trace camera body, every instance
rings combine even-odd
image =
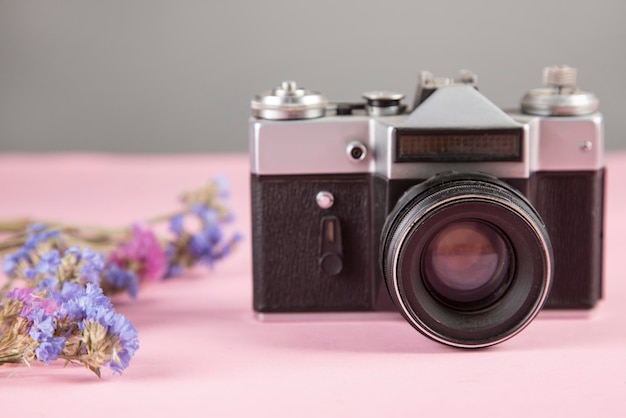
[[[478,92],[475,75],[463,71],[458,79],[436,78],[422,71],[413,108],[407,112],[402,95],[385,91],[365,93],[363,102],[329,103],[321,94],[298,88],[293,81],[257,96],[252,102],[253,116],[250,123],[254,309],[260,313],[295,312],[400,311],[417,330],[437,341],[460,347],[481,347],[504,341],[522,330],[542,308],[589,309],[602,297],[604,169],[603,123],[596,97],[575,87],[575,70],[569,67],[548,67],[544,72],[545,88],[530,90],[522,101],[522,110],[504,112]]]

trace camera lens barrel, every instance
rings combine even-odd
[[[553,274],[553,256],[549,237],[544,224],[536,211],[524,196],[501,180],[485,174],[448,172],[440,174],[409,189],[399,201],[387,218],[381,237],[381,263],[388,290],[402,315],[420,332],[433,340],[456,347],[475,348],[490,346],[511,338],[526,327],[538,313],[548,296]]]

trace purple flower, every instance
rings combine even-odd
[[[204,227],[199,233],[192,236],[189,248],[191,254],[196,258],[211,264],[214,259],[214,247],[221,241],[223,236],[222,232],[217,225],[212,224]]]
[[[45,315],[51,315],[58,310],[58,306],[54,299],[43,297],[31,288],[15,288],[7,294],[7,298],[22,302],[23,306],[21,313],[22,317],[27,318],[35,311],[42,310]]]
[[[219,260],[225,257],[231,253],[233,249],[243,238],[242,234],[237,233],[228,241],[224,241],[222,231],[216,226],[206,228],[199,234],[193,236],[190,242],[189,251],[198,261],[212,266],[214,262]]]
[[[151,230],[138,225],[134,225],[132,231],[132,237],[129,241],[121,245],[110,253],[108,263],[112,263],[117,265],[121,268],[135,272],[140,279],[157,280],[163,277],[166,269],[166,259],[165,254],[155,235]]]
[[[29,226],[29,235],[23,247],[27,252],[34,250],[39,244],[60,236],[60,232],[58,230],[54,230],[48,229],[47,225],[39,224],[33,224]]]
[[[46,225],[37,224],[29,226],[29,234],[23,246],[14,253],[6,256],[3,261],[2,269],[8,276],[12,276],[15,272],[17,267],[21,261],[29,262],[31,252],[35,251],[36,247],[43,242],[59,237],[59,231],[46,229]]]
[[[134,300],[137,296],[139,287],[139,280],[137,276],[134,272],[124,269],[115,264],[111,263],[106,267],[104,274],[104,280],[113,287],[117,289],[125,289]]]
[[[98,284],[100,280],[100,273],[104,266],[104,260],[102,255],[93,251],[89,248],[81,249],[75,246],[65,251],[65,256],[73,254],[76,258],[76,263],[81,264],[80,271],[81,276],[85,282]]]
[[[211,208],[201,204],[194,204],[191,208],[192,213],[194,213],[202,222],[205,227],[210,225],[214,225],[218,224],[219,220],[219,216],[217,212],[214,208]]]
[[[74,282],[65,282],[62,287],[60,292],[53,295],[56,299],[57,303],[60,305],[70,300],[77,298],[81,296],[85,293],[85,288],[79,284]]]
[[[216,259],[221,259],[229,255],[233,250],[237,244],[243,240],[243,235],[240,233],[235,233],[229,242],[223,245],[220,249],[216,254]]]
[[[90,283],[84,288],[71,283],[66,283],[61,293],[69,298],[61,302],[60,317],[66,317],[77,323],[80,330],[88,330],[95,323],[100,324],[107,332],[106,338],[113,339],[116,343],[117,349],[110,353],[112,359],[105,364],[115,372],[120,374],[128,365],[135,352],[139,347],[137,331],[130,322],[122,315],[116,313],[110,301],[103,293],[101,288]]]
[[[85,320],[95,321],[107,327],[111,327],[114,322],[116,313],[112,307],[108,307],[103,305],[93,306],[93,309],[90,309],[85,312],[86,314]]]
[[[139,347],[137,331],[130,322],[122,315],[116,313],[110,301],[103,293],[101,288],[90,283],[84,288],[74,283],[65,283],[59,295],[61,302],[61,306],[58,317],[67,318],[77,323],[79,329],[87,331],[96,323],[101,325],[106,331],[106,339],[114,339],[114,344],[117,348],[112,353],[108,353],[112,358],[104,365],[110,368],[116,373],[120,374],[128,365],[135,352]]]
[[[27,317],[32,323],[29,335],[36,341],[42,341],[53,336],[55,328],[53,317],[45,315],[43,309],[38,309],[31,311]]]
[[[171,231],[178,237],[182,236],[182,235],[184,231],[184,215],[182,214],[177,214],[170,218],[169,226]]]
[[[216,176],[213,180],[214,184],[217,186],[218,190],[218,196],[224,199],[228,198],[229,196],[230,182],[229,178],[224,175]]]
[[[125,251],[129,264],[138,270],[129,270],[115,264],[109,264],[103,274],[104,265],[103,256],[89,249],[71,248],[61,253],[56,249],[43,253],[39,243],[59,235],[42,227],[33,227],[24,246],[3,261],[3,269],[11,274],[23,274],[25,278],[33,280],[30,284],[37,289],[12,289],[6,296],[11,301],[10,314],[13,319],[17,312],[25,321],[16,322],[16,329],[20,334],[20,355],[24,361],[34,358],[47,364],[61,357],[69,361],[81,362],[98,375],[102,366],[110,367],[116,373],[121,373],[128,365],[139,345],[136,330],[125,317],[115,312],[112,304],[99,285],[101,275],[114,286],[127,288],[132,297],[137,295],[139,271],[149,277],[156,271],[165,269],[165,257],[153,233],[135,226],[131,240],[122,246],[117,255]],[[58,243],[58,248],[63,248],[62,243]]]
[[[58,290],[58,280],[53,276],[48,276],[39,281],[36,288],[38,291],[45,290],[51,292]]]
[[[59,256],[59,252],[56,250],[52,250],[48,252],[43,254],[38,262],[34,267],[28,268],[24,270],[25,276],[29,279],[34,279],[38,275],[47,275],[54,274],[58,268],[61,263],[61,260]]]
[[[87,283],[85,288],[75,283],[65,282],[59,295],[60,309],[60,316],[68,318],[73,321],[80,321],[91,316],[101,307],[108,309],[112,309],[112,305],[109,299],[103,293],[102,289],[98,286],[91,283]]]
[[[118,314],[115,314],[109,323],[107,323],[109,334],[118,339],[121,349],[117,353],[117,358],[114,359],[105,365],[110,368],[116,373],[121,374],[123,370],[127,368],[132,357],[139,347],[138,334],[131,322],[122,315]]]
[[[164,277],[166,279],[168,279],[179,276],[184,272],[184,267],[180,264],[173,262],[168,263],[168,268],[166,273]]]
[[[20,261],[23,257],[22,251],[18,249],[18,252],[11,254],[6,255],[3,261],[2,267],[2,271],[9,276],[13,275]]]
[[[29,301],[33,299],[33,294],[34,290],[31,288],[15,288],[7,293],[7,298],[18,301],[24,302]]]
[[[55,337],[45,341],[41,342],[37,348],[35,349],[35,353],[38,360],[45,362],[48,366],[52,360],[56,360],[63,351],[65,347],[66,343],[65,339],[61,337]]]
[[[56,326],[54,317],[45,314],[43,309],[38,309],[31,312],[27,317],[32,323],[29,333],[30,337],[35,341],[39,343],[35,351],[37,359],[44,362],[49,365],[51,361],[56,360],[62,352],[65,347],[66,341],[64,337],[54,337]]]
[[[169,278],[180,275],[184,268],[199,262],[212,266],[214,262],[230,254],[235,245],[242,239],[241,235],[237,234],[228,241],[225,240],[221,224],[231,221],[231,215],[225,218],[216,208],[208,206],[204,203],[195,203],[190,208],[190,212],[200,220],[201,230],[193,234],[184,230],[184,215],[180,214],[170,217],[170,229],[176,237],[174,241],[168,243],[165,251],[168,261],[168,267],[164,278]],[[225,180],[221,183],[215,182],[221,192],[227,191],[227,185]]]

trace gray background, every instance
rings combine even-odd
[[[249,102],[254,93],[273,87],[284,79],[294,79],[306,87],[324,92],[331,100],[355,100],[365,90],[384,89],[405,92],[411,104],[418,71],[426,68],[437,75],[455,75],[459,68],[469,68],[478,74],[481,91],[502,107],[516,107],[525,90],[540,85],[542,66],[563,62],[579,68],[579,85],[598,94],[606,120],[606,136],[609,149],[626,147],[626,118],[622,112],[626,77],[626,29],[624,0],[528,1],[410,1],[398,0],[360,1],[190,1],[110,0],[106,1],[26,0],[0,0],[0,152],[87,150],[121,152],[207,152],[247,150]]]

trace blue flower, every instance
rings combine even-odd
[[[132,296],[136,296],[139,281],[137,275],[116,265],[109,268],[102,275],[105,266],[103,256],[91,250],[73,247],[61,253],[56,249],[42,253],[47,247],[38,245],[59,235],[58,231],[50,231],[40,224],[31,228],[25,243],[19,250],[4,259],[2,269],[12,275],[19,274],[23,277],[33,279],[37,289],[14,289],[7,293],[7,298],[21,303],[20,317],[27,320],[27,327],[21,331],[29,341],[24,356],[35,356],[37,360],[49,364],[60,357],[81,362],[99,375],[101,366],[108,366],[116,373],[121,373],[128,365],[139,345],[136,330],[124,316],[116,313],[110,300],[99,285],[101,276],[116,286],[124,286]],[[90,346],[73,353],[63,353],[69,340],[74,347],[79,341]],[[63,243],[59,242],[57,247],[63,248]]]
[[[191,208],[191,212],[198,216],[202,222],[205,227],[208,225],[214,225],[218,223],[219,219],[218,213],[215,209],[202,204],[194,204]]]
[[[104,273],[104,278],[107,283],[118,289],[126,289],[130,296],[134,299],[137,297],[139,286],[139,278],[134,272],[124,269],[113,263],[107,265],[107,267]]]
[[[62,337],[54,337],[56,326],[54,316],[46,316],[43,309],[37,309],[29,312],[28,319],[32,322],[29,334],[32,339],[39,343],[35,351],[37,359],[44,362],[49,365],[51,361],[56,360],[63,350],[67,341]]]
[[[60,292],[54,295],[57,299],[56,301],[59,305],[70,300],[75,299],[81,296],[85,293],[85,288],[77,283],[71,282],[65,282],[62,287]]]
[[[107,338],[112,338],[118,341],[120,349],[113,353],[113,360],[104,364],[115,372],[120,374],[128,365],[135,352],[139,347],[138,334],[131,322],[122,315],[116,313],[110,301],[102,292],[101,288],[90,283],[84,288],[72,283],[65,283],[60,293],[62,301],[60,312],[60,317],[66,317],[77,323],[78,329],[85,330],[92,324],[97,323],[106,328]]]
[[[19,250],[18,252],[11,254],[7,255],[3,260],[2,271],[9,276],[13,275],[22,257],[22,255]]]
[[[27,279],[33,280],[39,276],[40,280],[37,286],[38,290],[46,289],[49,290],[56,290],[57,286],[57,282],[55,275],[61,263],[58,250],[52,250],[42,255],[36,265],[24,269],[24,274]],[[41,276],[45,276],[42,279]]]
[[[40,260],[37,264],[35,268],[37,274],[45,275],[48,274],[53,274],[57,269],[61,263],[58,250],[52,250],[42,255]]]
[[[102,255],[93,251],[90,248],[80,249],[76,246],[66,250],[65,255],[73,254],[77,259],[77,263],[83,263],[79,270],[84,281],[91,283],[98,284],[100,280],[100,274],[104,266],[104,259]]]
[[[103,294],[103,290],[99,286],[89,283],[85,287],[85,297],[84,302],[87,308],[86,311],[87,313],[91,309],[98,307],[104,307],[108,309],[113,309],[113,306],[109,298]]]
[[[17,267],[21,261],[30,262],[30,256],[31,252],[35,251],[38,245],[51,239],[59,237],[59,231],[46,229],[46,225],[37,224],[29,226],[29,234],[25,242],[25,244],[14,253],[4,257],[2,271],[9,276],[14,275]],[[46,266],[42,265],[42,269]]]
[[[214,184],[217,186],[218,190],[218,196],[225,199],[229,197],[230,182],[228,177],[224,175],[218,175],[220,176],[216,176],[213,180]]]
[[[127,368],[132,357],[139,347],[138,334],[136,330],[130,321],[122,315],[116,313],[110,326],[109,324],[109,333],[119,339],[122,349],[117,353],[119,361],[112,361],[105,365],[110,368],[116,373],[121,374],[124,369]]]
[[[35,353],[38,360],[45,362],[48,366],[52,360],[56,360],[63,351],[65,347],[66,343],[65,339],[61,337],[54,337],[47,341],[41,342],[37,348],[35,349]]]
[[[190,241],[188,250],[192,257],[198,261],[212,266],[214,262],[223,258],[231,253],[235,245],[243,239],[242,235],[238,233],[233,236],[228,242],[224,242],[224,238],[222,230],[216,225],[207,225],[200,233],[193,235]]]
[[[42,290],[46,290],[50,292],[53,292],[58,290],[58,281],[55,276],[47,276],[38,282],[36,289],[36,290],[40,291]]]
[[[102,306],[104,305],[98,305],[86,311],[86,320],[89,320],[97,322],[107,327],[110,327],[114,324],[116,313],[112,307]]]
[[[225,257],[229,255],[233,250],[236,245],[243,240],[243,235],[240,233],[235,233],[234,235],[229,242],[223,245],[219,251],[215,255],[215,259],[220,259]]]
[[[167,261],[167,266],[166,271],[164,275],[164,279],[169,279],[181,275],[184,269],[179,260],[177,260],[177,249],[176,245],[172,242],[168,242],[165,248],[165,254]]]
[[[54,230],[48,229],[47,225],[39,224],[34,224],[29,227],[29,235],[23,247],[28,253],[33,250],[41,243],[60,236],[60,232],[58,230]]]
[[[173,215],[170,219],[169,225],[170,229],[175,235],[179,237],[183,234],[184,230],[184,215],[182,214]]]
[[[34,340],[39,342],[44,341],[48,338],[52,337],[54,333],[55,328],[54,319],[52,316],[46,316],[43,309],[38,309],[31,311],[27,318],[32,321],[32,325],[29,334]]]
[[[213,228],[209,229],[207,228],[200,233],[193,235],[189,244],[189,252],[193,258],[210,266],[212,266],[214,259],[214,248],[216,243],[215,239],[216,235],[215,231],[219,232],[218,228]]]
[[[164,277],[166,279],[170,279],[174,277],[181,276],[184,271],[184,267],[178,263],[170,262],[167,269],[166,273]]]
[[[112,305],[108,297],[104,295],[102,289],[98,286],[91,283],[86,283],[86,288],[82,288],[81,286],[74,283],[64,283],[63,288],[60,294],[60,316],[68,318],[73,321],[81,321],[86,318],[94,316],[99,307],[103,307],[106,309],[113,309]]]
[[[107,338],[118,339],[121,349],[113,353],[113,360],[104,364],[120,375],[124,369],[128,367],[130,361],[135,352],[139,347],[138,334],[131,322],[122,315],[116,313],[109,299],[103,293],[101,288],[88,282],[85,288],[75,283],[67,282],[57,296],[61,305],[59,312],[60,317],[69,319],[77,323],[79,329],[86,330],[89,324],[98,323],[105,327],[107,332]],[[46,345],[45,350],[41,355],[54,354],[54,347]],[[40,321],[44,328],[38,332],[50,331],[45,326],[44,321]],[[49,338],[46,342],[54,343]]]

